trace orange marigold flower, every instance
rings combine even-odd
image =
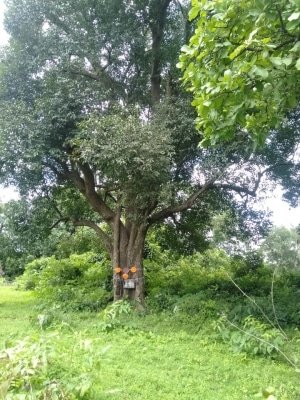
[[[123,279],[126,280],[129,278],[128,274],[126,273],[125,272],[122,276]]]

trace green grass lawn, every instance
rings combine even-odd
[[[14,339],[21,339],[24,335],[28,335],[33,329],[31,318],[36,315],[36,311],[34,309],[35,301],[31,292],[23,292],[14,290],[12,286],[0,286],[0,348],[2,348],[10,341],[14,342]]]
[[[0,342],[2,347],[20,346],[11,353],[11,361],[0,362],[0,376],[6,377],[0,386],[0,399],[48,399],[139,400],[155,399],[168,400],[238,400],[263,398],[262,389],[269,387],[274,387],[276,399],[300,400],[300,374],[283,360],[248,356],[238,353],[234,353],[224,344],[217,342],[207,328],[202,330],[187,329],[187,325],[166,315],[132,316],[126,317],[121,326],[104,333],[99,315],[86,313],[63,314],[58,310],[58,317],[46,328],[41,328],[38,323],[38,312],[35,308],[36,302],[32,294],[14,290],[14,287],[0,287]],[[3,388],[9,374],[14,374],[10,381],[11,389],[5,397]],[[51,394],[45,395],[45,388],[51,388]],[[43,395],[38,394],[40,390],[44,390]],[[16,393],[24,393],[22,398]]]

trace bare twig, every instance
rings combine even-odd
[[[265,318],[274,329],[278,329],[277,328],[273,322],[266,314],[262,308],[258,305],[256,301],[244,292],[239,286],[232,278],[228,273],[227,275],[230,280],[239,291],[251,302],[257,307]],[[282,336],[286,339],[288,339],[285,333],[281,331],[280,331]]]
[[[274,285],[276,270],[276,268],[275,268],[272,275],[271,288],[271,299],[273,312],[276,323],[278,328],[284,336],[287,340],[288,339],[287,336],[281,327],[281,326],[278,320],[275,306],[274,299]]]

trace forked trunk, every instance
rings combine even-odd
[[[144,304],[145,290],[143,263],[143,254],[145,238],[147,228],[143,225],[132,224],[129,235],[124,232],[120,229],[120,219],[116,216],[114,231],[113,265],[114,273],[114,301],[125,299],[136,301],[138,307],[142,308]]]

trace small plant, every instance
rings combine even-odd
[[[114,320],[121,315],[127,315],[131,313],[132,311],[132,307],[131,303],[125,300],[120,300],[115,302],[110,305],[104,310],[104,314],[105,318],[110,320]]]
[[[85,399],[90,391],[92,386],[92,382],[89,376],[89,372],[93,367],[94,360],[87,366],[85,361],[81,361],[80,365],[76,365],[76,372],[65,369],[61,363],[61,355],[59,349],[59,344],[62,338],[58,335],[53,335],[47,339],[43,338],[34,340],[27,338],[21,341],[14,347],[5,349],[0,352],[0,361],[3,366],[2,373],[2,381],[0,387],[0,399],[11,400],[19,399],[22,400],[43,400],[47,399],[66,400]]]
[[[5,279],[3,279],[5,278],[0,275],[0,286],[7,284],[6,283]]]
[[[259,321],[250,315],[244,319],[241,327],[228,320],[226,316],[222,316],[217,322],[216,327],[221,337],[225,343],[229,343],[235,351],[241,352],[243,351],[250,354],[267,356],[273,353],[283,353],[280,349],[284,344],[285,340],[280,331],[275,329],[271,329],[268,325]]]
[[[100,314],[103,320],[101,326],[101,330],[106,332],[115,329],[121,325],[119,318],[120,316],[124,315],[128,315],[132,312],[133,308],[131,303],[125,300],[120,300],[115,302],[110,305]]]

